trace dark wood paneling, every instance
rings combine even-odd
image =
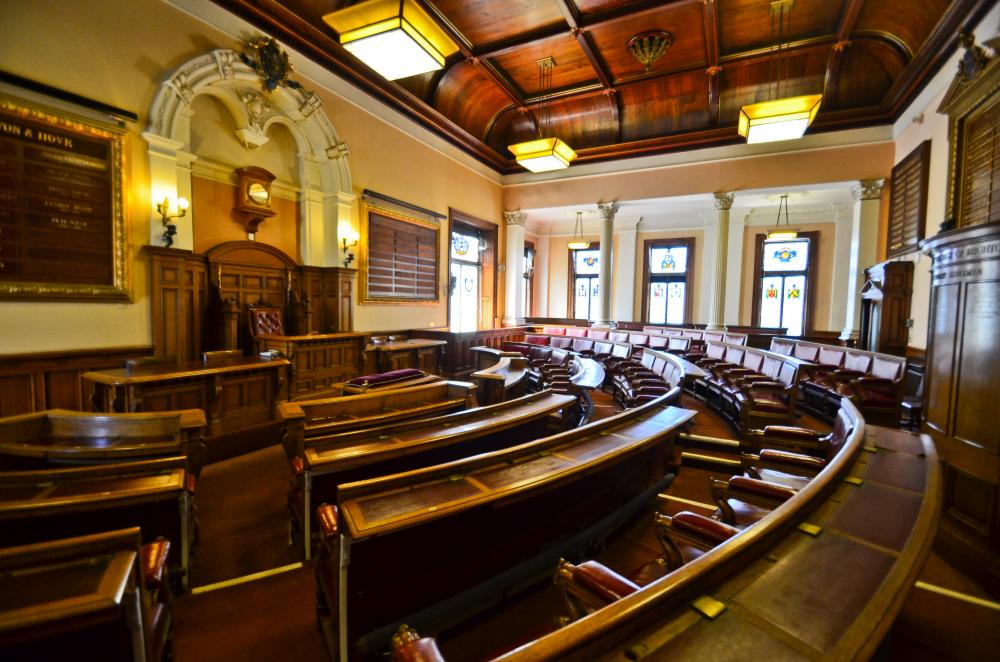
[[[899,40],[912,53],[916,53],[931,33],[940,18],[953,2],[949,0],[926,0],[920,3],[919,11],[915,11],[914,3],[910,0],[884,0],[879,2],[866,1],[862,7],[856,26],[856,31],[863,32],[867,31],[885,33]]]
[[[659,60],[652,65],[652,70],[670,70],[707,64],[705,56],[706,49],[703,31],[699,29],[702,19],[702,7],[700,3],[682,3],[652,9],[610,22],[592,32],[594,42],[614,81],[644,73],[644,65],[634,58],[627,48],[628,41],[637,34],[651,30],[662,30],[670,33],[674,39],[673,43]]]
[[[479,0],[435,0],[433,3],[472,44],[478,45],[505,40],[540,26],[559,24],[564,18],[555,3],[550,0],[506,0],[502,3],[491,2]]]
[[[533,43],[516,51],[498,56],[492,60],[518,87],[526,96],[543,92],[539,85],[539,74],[537,60],[552,56],[557,65],[552,69],[552,78],[550,90],[596,81],[597,77],[586,55],[575,38],[568,32]]]
[[[471,62],[465,61],[456,64],[448,69],[441,78],[436,89],[434,104],[435,109],[450,118],[467,131],[478,138],[485,140],[486,133],[496,114],[511,103],[508,96],[485,71],[483,67]],[[476,103],[469,103],[469,98],[476,99]]]
[[[773,46],[779,38],[777,21],[772,25],[770,7],[772,3],[758,0],[717,0],[719,7],[719,22],[721,31],[720,46],[723,54]],[[791,14],[791,21],[786,21],[783,36],[783,41],[793,41],[810,37],[837,33],[843,0],[795,0]]]
[[[203,256],[184,250],[147,246],[143,249],[151,256],[151,310],[153,346],[158,357],[174,356],[180,361],[191,361],[199,358],[203,349],[202,329],[205,323],[206,289],[206,264]]]
[[[924,391],[925,427],[936,443],[946,467],[945,511],[941,532],[941,546],[950,561],[994,590],[1000,591],[1000,434],[994,412],[1000,387],[1000,247],[1000,224],[995,223],[942,233],[922,243],[934,259],[927,366]]]
[[[152,346],[136,346],[134,347],[108,348],[0,356],[0,417],[29,413],[55,408],[62,408],[81,411],[90,409],[90,390],[84,388],[80,375],[87,371],[122,367],[123,360],[153,355]]]
[[[627,140],[642,140],[666,133],[673,133],[706,125],[709,120],[709,78],[702,71],[690,74],[628,87],[619,91],[623,104],[622,123],[622,139]]]

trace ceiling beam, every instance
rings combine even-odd
[[[706,49],[706,60],[708,64],[706,72],[709,77],[709,114],[710,126],[718,126],[720,114],[720,78],[721,68],[719,64],[719,41],[717,3],[713,0],[703,0],[703,20]]]
[[[564,9],[567,3],[563,0],[556,0],[566,19],[566,23],[557,23],[532,30],[512,38],[484,44],[472,49],[476,56],[484,58],[496,57],[521,48],[556,36],[565,35],[568,26],[586,30],[629,16],[637,12],[658,8],[673,8],[695,3],[703,0],[679,0],[668,4],[661,0],[640,0],[608,9],[587,14],[580,13],[575,7]],[[575,26],[567,16],[567,12],[574,17]]]
[[[457,45],[461,54],[466,60],[479,67],[510,99],[514,103],[519,106],[524,105],[523,93],[506,76],[501,73],[493,63],[479,57],[474,54],[470,43],[440,10],[434,5],[424,0],[416,0],[417,4],[421,6],[440,26]]]
[[[792,53],[804,53],[819,50],[825,50],[835,43],[835,34],[794,42],[779,53],[772,49],[761,49],[720,57],[721,65],[732,66],[754,63],[763,63],[779,57],[785,57]],[[525,97],[524,105],[530,107],[550,104],[554,102],[590,97],[603,92],[604,88],[594,83],[558,89],[545,95],[530,95]],[[613,86],[616,90],[664,79],[705,71],[705,64],[700,63],[677,69],[653,71],[618,80]]]
[[[622,129],[622,121],[621,102],[612,85],[612,81],[606,66],[599,54],[590,34],[580,27],[580,12],[573,3],[568,0],[555,0],[570,28],[570,33],[576,40],[579,46],[586,56],[609,101],[609,108],[616,131],[617,139],[621,141]]]
[[[850,43],[849,38],[856,25],[864,0],[847,0],[837,32],[837,40],[831,49],[828,56],[824,79],[824,86],[823,95],[826,100],[831,101],[836,97],[838,92],[842,60],[844,51]]]

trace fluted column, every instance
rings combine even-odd
[[[595,326],[608,327],[612,326],[611,313],[611,296],[614,285],[612,275],[612,263],[613,225],[615,216],[620,206],[615,200],[611,202],[599,202],[598,207],[602,218],[600,236],[600,260],[599,279],[598,283],[600,296],[600,308]]]
[[[884,179],[859,180],[852,190],[854,201],[851,225],[851,243],[844,327],[840,335],[840,341],[856,341],[859,335],[861,305],[860,304],[860,290],[864,281],[864,270],[875,263],[878,237],[879,209]]]
[[[522,284],[524,268],[524,226],[527,215],[518,210],[504,212],[504,216],[506,228],[505,257],[505,306],[502,321],[503,326],[517,326],[525,323],[522,316],[523,304]]]
[[[713,276],[713,286],[711,292],[711,303],[709,320],[706,328],[712,330],[720,330],[725,328],[724,324],[726,293],[726,277],[729,234],[730,212],[734,199],[734,192],[714,192],[714,206],[717,214],[716,223],[715,252],[715,270]]]

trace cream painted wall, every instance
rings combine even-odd
[[[795,224],[796,229],[802,232],[819,232],[819,244],[817,256],[815,292],[813,316],[814,330],[840,331],[840,328],[830,328],[830,300],[834,273],[846,274],[848,265],[836,265],[834,256],[836,224],[832,223]],[[767,232],[767,227],[745,227],[744,232],[743,252],[744,258],[741,282],[740,325],[752,325],[752,310],[754,286],[754,273],[756,245],[756,236]]]
[[[58,0],[39,0],[31,2],[9,2],[0,4],[0,69],[139,114],[139,121],[127,125],[127,185],[132,304],[17,302],[0,302],[0,354],[151,344],[148,262],[140,250],[149,235],[152,212],[146,145],[140,134],[149,126],[147,114],[160,84],[182,63],[217,48],[243,49],[235,39],[162,1],[90,0],[67,4]],[[297,79],[320,96],[325,112],[342,140],[350,146],[349,162],[356,194],[369,189],[446,214],[450,205],[494,222],[501,220],[501,186],[324,88],[322,83],[296,75]],[[357,306],[354,327],[364,330],[445,326],[447,316],[444,289],[446,274],[441,270],[442,299],[438,304],[418,306]],[[204,149],[216,152],[215,137],[196,133]],[[261,159],[280,171],[282,179],[291,178],[283,159],[275,166],[269,156]],[[292,241],[283,229],[281,245],[290,246]],[[247,154],[244,164],[256,164],[253,152]],[[448,246],[442,223],[441,252]],[[196,107],[208,118],[211,111]]]
[[[646,170],[579,177],[565,180],[509,185],[503,188],[503,202],[506,209],[535,209],[579,205],[581,200],[643,200],[721,191],[734,191],[815,184],[885,177],[892,167],[894,147],[891,141],[844,147],[833,147],[725,160],[660,167]]]
[[[693,266],[688,284],[692,294],[690,323],[706,322],[700,314],[703,299],[710,297],[711,274],[706,273],[705,246],[705,232],[699,229],[669,231],[659,230],[639,233],[637,238],[636,269],[634,276],[633,304],[635,320],[641,320],[641,308],[643,295],[643,274],[646,257],[643,248],[645,240],[657,239],[694,238]]]

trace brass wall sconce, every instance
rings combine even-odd
[[[156,211],[161,217],[162,223],[166,227],[162,237],[166,243],[166,247],[172,246],[174,237],[177,231],[176,224],[171,221],[184,217],[188,211],[189,203],[186,198],[181,197],[177,198],[175,205],[175,209],[177,213],[171,214],[171,201],[169,196],[165,196],[161,202],[156,203]]]
[[[350,264],[354,261],[355,255],[349,249],[357,246],[358,242],[357,235],[350,231],[346,236],[342,237],[342,249],[344,253],[344,267],[348,268]]]

